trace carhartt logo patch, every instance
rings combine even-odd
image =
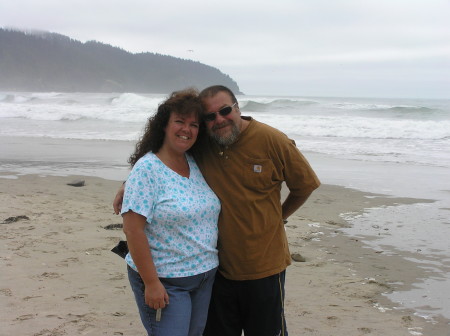
[[[256,173],[261,173],[262,171],[262,166],[260,165],[254,165],[253,167],[253,171]]]

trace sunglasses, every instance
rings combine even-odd
[[[219,114],[224,117],[231,113],[231,112],[233,108],[237,103],[236,101],[233,105],[224,107],[218,111]],[[216,119],[217,113],[213,112],[211,113],[205,114],[203,117],[204,121],[213,121]]]

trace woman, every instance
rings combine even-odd
[[[206,183],[195,162],[188,152],[195,143],[200,130],[202,107],[195,90],[185,90],[172,93],[168,99],[159,106],[157,112],[148,122],[143,136],[129,160],[133,168],[127,180],[121,213],[123,217],[124,230],[128,242],[129,252],[125,259],[128,265],[128,275],[139,310],[142,322],[149,335],[164,336],[201,336],[205,325],[213,281],[218,264],[217,248],[217,223],[221,203]]]

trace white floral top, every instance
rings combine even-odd
[[[218,236],[217,222],[220,210],[220,201],[205,181],[196,163],[190,155],[186,155],[190,169],[190,178],[185,178],[168,168],[154,153],[148,153],[139,160],[133,168],[126,183],[125,192],[121,213],[123,214],[131,210],[147,218],[145,231],[150,247],[152,256],[159,277],[167,278],[191,276],[206,272],[218,266],[217,240]],[[129,266],[137,270],[130,254],[125,259]]]

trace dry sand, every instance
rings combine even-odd
[[[105,230],[106,225],[121,223],[121,218],[113,214],[111,203],[120,182],[91,177],[60,177],[27,175],[14,179],[0,178],[0,223],[10,217],[15,217],[16,221],[0,224],[2,242],[1,246],[0,321],[0,335],[144,335],[126,275],[124,261],[109,250],[124,236],[121,230]],[[382,197],[368,198],[365,193],[340,187],[324,185],[317,190],[303,208],[291,217],[287,226],[291,252],[301,254],[306,262],[295,262],[288,268],[286,288],[286,311],[289,335],[328,335],[336,336],[371,335],[415,335],[450,336],[448,321],[442,320],[432,323],[414,315],[412,311],[396,309],[380,294],[400,289],[398,283],[407,288],[422,272],[416,265],[396,256],[385,256],[383,252],[364,248],[358,239],[346,237],[338,229],[347,223],[338,215],[349,212],[362,212],[364,208],[416,201],[417,200]],[[71,187],[66,184],[77,179],[83,179],[87,184],[82,187]]]

